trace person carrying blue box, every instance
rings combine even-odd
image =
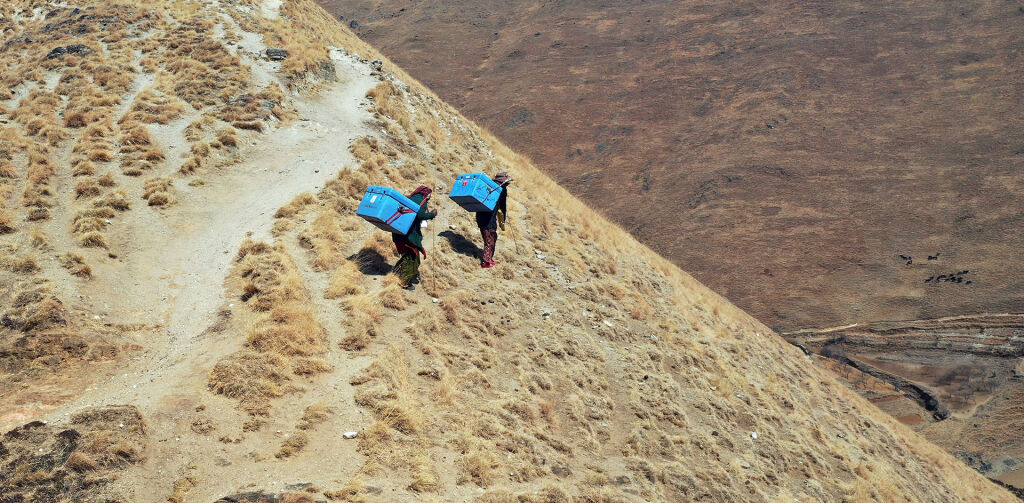
[[[512,180],[506,172],[500,172],[492,179],[500,186],[496,189],[500,191],[497,202],[492,211],[476,211],[476,219],[484,244],[483,254],[481,260],[481,268],[490,268],[498,264],[493,258],[498,236],[497,232],[499,227],[503,231],[507,214],[506,210],[507,188]]]
[[[414,289],[414,282],[418,281],[420,258],[420,254],[426,259],[426,251],[422,245],[423,237],[421,227],[421,222],[435,218],[437,214],[436,211],[428,211],[428,204],[432,190],[426,186],[420,186],[407,197],[420,206],[419,211],[409,230],[406,234],[392,233],[392,238],[398,252],[401,256],[394,266],[393,271],[399,279],[401,287],[410,290]]]

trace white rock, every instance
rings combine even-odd
[[[753,439],[757,439],[758,438],[758,434],[756,432],[752,432],[751,434],[751,438]]]
[[[435,297],[432,298],[432,303],[438,303],[439,301],[439,299]]]
[[[343,434],[344,439],[353,439],[357,437],[358,433],[355,431],[348,431]]]

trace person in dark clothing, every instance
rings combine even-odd
[[[394,266],[393,271],[398,277],[402,287],[410,290],[414,289],[413,283],[417,280],[421,261],[420,254],[425,260],[426,252],[422,245],[423,237],[421,227],[422,222],[436,217],[436,212],[428,211],[428,203],[430,199],[432,190],[425,186],[421,186],[408,196],[412,201],[420,205],[416,218],[407,234],[392,233],[392,238],[398,252],[401,256]]]
[[[500,195],[493,211],[476,212],[476,220],[484,242],[484,248],[481,263],[481,268],[490,268],[497,264],[493,259],[497,238],[497,233],[499,226],[503,231],[506,215],[506,204],[508,185],[512,180],[506,173],[502,172],[494,176],[494,181],[499,184]]]

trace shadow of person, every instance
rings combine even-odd
[[[479,258],[483,251],[473,242],[461,235],[450,230],[447,230],[440,233],[439,235],[447,240],[449,244],[455,252],[464,255],[474,258]]]
[[[354,260],[360,272],[366,275],[374,275],[383,276],[390,272],[392,267],[383,256],[377,250],[367,247],[347,258],[350,260]]]

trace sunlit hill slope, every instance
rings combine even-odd
[[[765,327],[606,221],[360,41],[308,0],[200,2],[6,2],[0,9],[4,66],[0,114],[0,247],[0,386],[0,501],[536,501],[1012,501],[1007,493],[857,396]],[[370,183],[410,190],[421,183],[437,187],[440,216],[426,232],[429,256],[417,291],[403,291],[386,273],[396,258],[389,237],[353,215],[360,196]],[[472,217],[442,197],[456,173],[502,170],[516,178],[510,199],[511,228],[500,237],[497,268],[479,269]]]

